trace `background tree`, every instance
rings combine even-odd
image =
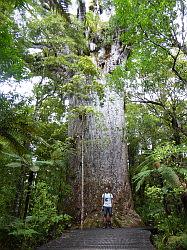
[[[20,8],[23,8],[27,1],[21,0],[15,0],[11,1],[10,0],[6,1],[1,1],[0,5],[1,19],[0,30],[1,34],[0,43],[0,51],[1,63],[0,65],[1,77],[5,76],[8,77],[14,76],[18,78],[20,78],[24,71],[24,62],[23,58],[24,50],[25,46],[24,45],[23,38],[17,35],[19,29],[17,24],[14,18],[14,11]]]
[[[124,31],[121,37],[122,42],[127,43],[131,51],[125,66],[119,67],[116,69],[111,78],[116,88],[121,92],[125,86],[125,93],[128,98],[128,102],[126,103],[128,124],[127,129],[130,157],[130,171],[136,184],[138,192],[135,199],[136,207],[147,223],[151,223],[158,228],[159,234],[155,239],[158,248],[162,250],[165,246],[162,240],[164,237],[169,249],[180,247],[185,248],[184,223],[184,211],[180,200],[181,192],[184,192],[185,188],[181,186],[180,188],[171,186],[171,182],[175,183],[175,177],[179,181],[177,186],[186,182],[186,156],[182,152],[186,142],[186,118],[185,114],[186,106],[185,88],[186,80],[186,31],[184,27],[184,21],[186,17],[186,6],[184,1],[115,1],[116,5],[116,14],[115,19],[118,24]],[[162,200],[158,207],[154,207],[158,200]],[[149,124],[145,124],[148,117]],[[168,185],[168,179],[172,180]],[[172,225],[168,222],[172,220]],[[156,155],[153,153],[157,151]]]

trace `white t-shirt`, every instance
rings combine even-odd
[[[105,193],[102,195],[102,199],[104,199],[104,203],[103,206],[108,207],[112,207],[112,203],[113,195],[110,193]]]

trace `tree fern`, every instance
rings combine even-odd
[[[161,175],[164,183],[166,185],[168,185],[172,187],[179,187],[181,184],[179,177],[177,173],[172,167],[164,166],[162,166],[158,169],[150,169],[143,171],[142,171],[134,176],[133,179],[136,185],[136,191],[138,191],[143,184],[150,178],[153,173],[156,173]],[[181,173],[183,173],[187,172],[186,169],[181,169]]]
[[[31,171],[35,172],[39,171],[40,167],[40,166],[45,165],[52,165],[55,163],[52,160],[46,161],[33,160],[33,155],[27,154],[20,156],[16,154],[12,154],[6,153],[4,151],[4,154],[15,160],[5,166],[16,168],[14,167],[21,167],[23,164],[28,167]]]
[[[69,21],[70,20],[69,18],[68,7],[71,2],[71,0],[40,0],[42,4],[43,7],[48,10],[53,10],[53,11],[55,10],[61,14],[63,16]]]
[[[160,167],[157,171],[162,175],[162,177],[166,184],[167,185],[174,187],[176,187],[180,186],[181,183],[180,182],[179,177],[175,171],[170,167],[166,166],[164,166]]]
[[[177,145],[177,146],[172,143],[167,143],[167,144],[160,146],[159,146],[149,155],[146,158],[137,168],[138,173],[133,177],[133,181],[135,182],[136,186],[136,191],[138,191],[142,185],[146,182],[153,172],[159,176],[160,174],[164,185],[167,185],[173,187],[179,187],[181,184],[182,180],[183,180],[187,180],[187,168],[183,168],[179,166],[180,162],[177,162],[178,156],[181,162],[181,155],[185,155],[186,149],[186,145]],[[159,162],[160,167],[156,168],[155,163]],[[182,179],[181,181],[180,178]]]

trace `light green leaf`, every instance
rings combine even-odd
[[[14,168],[19,167],[21,167],[23,165],[19,162],[13,162],[6,165],[6,166]]]
[[[34,172],[40,171],[39,170],[40,168],[38,166],[34,165],[30,167],[30,170]]]

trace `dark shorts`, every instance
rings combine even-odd
[[[107,207],[103,206],[103,215],[106,216],[107,216],[107,214],[110,216],[112,216],[112,207]]]

